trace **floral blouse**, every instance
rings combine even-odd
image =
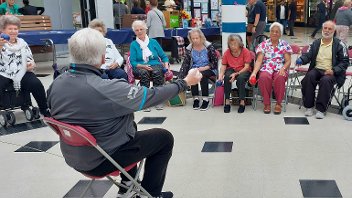
[[[277,47],[274,48],[272,45],[271,39],[269,39],[259,44],[256,50],[256,53],[263,53],[264,57],[263,58],[263,62],[260,71],[265,71],[271,74],[276,71],[279,71],[283,66],[285,62],[284,54],[287,53],[291,54],[292,53],[292,49],[290,45],[285,41],[280,39]]]

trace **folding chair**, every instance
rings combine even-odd
[[[249,95],[245,97],[246,101],[245,102],[247,106],[247,100],[248,98],[251,102],[252,107],[255,111],[256,107],[256,101],[254,96],[254,91],[256,84],[255,86],[251,85],[247,80],[245,88],[246,90],[246,94],[252,92],[252,96]],[[250,51],[251,59],[252,61],[250,65],[251,69],[253,69],[255,60],[256,58],[256,54],[252,51]],[[239,97],[237,96],[233,96],[231,93],[230,97],[230,101],[231,99],[232,103],[234,103],[233,99],[239,99]],[[236,82],[233,82],[232,85],[232,90],[234,90],[236,85]]]
[[[301,49],[298,45],[294,44],[289,45],[291,46],[293,52],[291,56],[291,64],[289,70],[289,74],[288,81],[289,79],[289,84],[287,88],[289,89],[288,91],[288,95],[291,96],[293,95],[293,91],[296,90],[296,86],[295,84],[297,79],[298,81],[298,76],[296,76],[296,69],[295,71],[296,66],[296,64],[295,66],[296,61],[301,53]]]
[[[136,192],[137,194],[147,196],[151,198],[153,197],[137,182],[143,165],[145,160],[140,161],[139,164],[136,176],[135,178],[131,177],[126,171],[128,171],[137,165],[138,162],[132,164],[127,167],[123,168],[108,154],[98,145],[95,138],[86,130],[83,127],[67,124],[48,117],[44,117],[44,122],[55,132],[59,135],[61,141],[71,146],[76,147],[81,147],[86,146],[93,147],[96,149],[108,160],[117,168],[117,170],[106,175],[101,177],[84,174],[83,175],[91,179],[88,185],[80,197],[84,197],[84,196],[92,184],[96,179],[100,179],[106,177],[113,183],[117,186],[127,189],[126,196],[132,191]],[[111,176],[119,176],[121,172],[125,176],[133,183],[129,187],[112,179]],[[66,153],[63,153],[64,158]]]

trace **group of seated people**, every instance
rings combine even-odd
[[[16,15],[39,15],[43,14],[45,10],[44,7],[39,7],[33,6],[29,4],[29,0],[23,0],[23,4],[24,6],[20,8],[18,4],[15,3],[15,0],[7,0],[1,4],[0,7],[0,15],[5,15],[9,14]]]
[[[127,75],[121,67],[123,60],[110,39],[104,38],[106,30],[103,22],[97,19],[90,22],[90,27],[78,31],[69,39],[68,46],[72,62],[69,71],[59,76],[50,86],[47,99],[42,84],[33,72],[35,65],[31,51],[26,42],[18,37],[21,21],[13,15],[5,15],[0,18],[0,31],[10,36],[10,40],[0,38],[0,94],[3,94],[5,87],[12,83],[16,91],[26,90],[32,93],[39,106],[41,114],[52,117],[60,121],[81,126],[90,131],[100,145],[116,160],[123,166],[127,166],[146,157],[144,176],[141,185],[154,197],[173,197],[172,192],[162,192],[168,162],[171,157],[174,139],[171,133],[163,129],[151,129],[138,132],[134,120],[134,112],[161,104],[190,87],[194,100],[193,109],[207,110],[209,103],[208,79],[217,79],[223,81],[225,88],[225,98],[224,113],[230,112],[229,94],[232,82],[236,81],[240,98],[239,113],[244,112],[245,85],[249,78],[256,78],[263,98],[264,113],[271,113],[271,94],[273,88],[276,98],[274,114],[281,114],[281,105],[285,92],[285,85],[290,67],[292,50],[289,44],[281,38],[283,31],[282,25],[275,22],[270,26],[270,38],[259,45],[256,49],[256,58],[254,68],[249,67],[252,60],[250,52],[245,48],[239,35],[230,35],[228,39],[228,49],[224,54],[220,71],[218,72],[218,55],[212,44],[206,40],[201,30],[197,29],[191,30],[188,36],[190,43],[187,47],[187,53],[180,70],[179,79],[165,85],[163,72],[170,69],[167,57],[157,41],[148,38],[146,24],[142,21],[135,21],[132,26],[137,38],[130,46],[130,61],[135,75],[140,77],[141,86],[131,85],[126,82]],[[306,108],[306,116],[313,115],[314,102],[317,110],[316,118],[324,118],[335,83],[339,87],[344,84],[346,71],[349,61],[346,45],[338,39],[334,38],[335,25],[331,20],[323,23],[322,38],[314,41],[307,52],[297,59],[296,64],[301,65],[310,63],[309,70],[302,82],[303,103]],[[78,171],[91,175],[100,176],[117,169],[87,147],[73,148],[61,141],[62,152],[69,153],[78,151],[83,155],[68,155],[66,162]],[[315,89],[319,83],[319,89],[317,99],[315,103]],[[200,106],[200,100],[198,82],[201,86],[202,102]],[[128,172],[133,176],[137,170],[133,168]],[[127,185],[127,178],[123,176],[122,180]],[[122,190],[118,193],[122,195],[127,191]],[[154,88],[149,88],[152,80]]]

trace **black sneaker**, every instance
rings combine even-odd
[[[231,109],[231,106],[229,105],[225,105],[224,108],[224,113],[229,113]]]
[[[201,111],[206,111],[209,107],[209,101],[207,101],[203,100],[202,103],[201,107],[200,108]]]
[[[168,192],[162,192],[162,195],[160,196],[154,197],[157,198],[173,198],[173,193],[170,191],[166,191]]]
[[[199,100],[197,99],[195,99],[193,103],[193,108],[194,110],[198,110],[199,108]]]
[[[45,117],[51,117],[51,113],[50,113],[49,109],[40,109],[40,113]]]
[[[240,105],[239,104],[238,113],[243,113],[245,110],[245,105]]]
[[[163,193],[159,196],[155,196],[152,198],[173,198],[173,193],[170,191],[166,191],[168,192],[161,192]],[[137,195],[136,198],[148,198],[145,196]]]

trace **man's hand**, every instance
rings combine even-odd
[[[114,69],[120,66],[119,65],[118,63],[112,63],[109,67],[109,69]]]
[[[170,64],[167,62],[165,62],[164,65],[165,68],[169,70],[167,71],[170,71]]]
[[[221,81],[221,83],[224,79],[224,75],[223,74],[219,74],[218,81]]]
[[[199,83],[202,77],[202,75],[199,71],[198,69],[193,69],[189,70],[188,74],[184,79],[186,82],[188,86],[194,85]]]
[[[333,76],[334,74],[333,70],[331,69],[327,69],[329,70],[326,70],[324,74],[327,75]]]
[[[256,33],[256,27],[252,27],[252,33]]]
[[[27,62],[27,71],[32,72],[33,72],[34,68],[35,70],[36,63],[35,65],[34,61],[31,61]]]

